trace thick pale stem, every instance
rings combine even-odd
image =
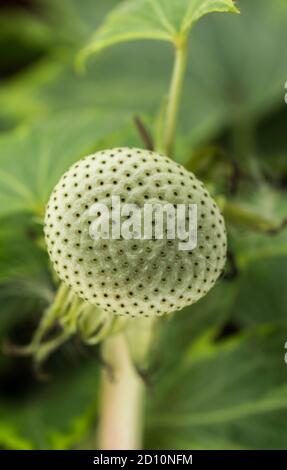
[[[133,450],[141,448],[142,416],[143,384],[140,378],[136,372],[131,361],[124,333],[111,337],[106,340],[104,346],[104,359],[109,367],[102,370],[102,397],[99,436],[99,445],[101,450]]]
[[[175,59],[173,71],[168,98],[164,139],[164,149],[166,154],[170,157],[172,156],[173,149],[176,131],[181,94],[182,94],[182,87],[186,68],[187,50],[187,43],[186,39],[180,39],[176,45],[175,50]]]

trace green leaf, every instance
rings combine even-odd
[[[107,16],[106,20],[103,24],[96,32],[89,43],[83,50],[80,56],[81,60],[85,59],[92,53],[98,52],[107,47],[122,42],[138,39],[154,39],[167,41],[175,43],[181,39],[187,36],[192,26],[203,16],[212,12],[239,12],[232,0],[180,0],[176,1],[170,0],[126,0],[117,7]]]
[[[203,142],[209,142],[217,133],[250,119],[254,122],[271,110],[283,104],[282,77],[287,76],[287,64],[278,53],[282,44],[287,43],[287,8],[284,0],[241,0],[240,5],[242,12],[240,19],[237,15],[209,15],[194,29],[189,51],[190,57],[184,89],[179,126],[179,150],[182,160],[188,160],[192,147]],[[81,77],[75,73],[73,62],[76,46],[68,57],[62,54],[63,42],[59,42],[59,55],[50,60],[41,63],[11,81],[0,89],[0,120],[12,121],[16,120],[33,122],[45,116],[69,110],[81,112],[87,109],[121,110],[136,114],[156,112],[167,89],[172,63],[172,57],[166,43],[158,41],[152,43],[147,42],[130,42],[108,49],[90,64],[86,75]],[[87,11],[87,3],[80,0],[73,0],[77,5],[77,11],[81,18],[88,16],[95,22],[99,20],[97,3]],[[73,29],[68,35],[78,47],[82,43]],[[58,19],[65,29],[67,15]],[[241,69],[243,60],[245,65],[243,74]],[[91,30],[88,22],[85,30]]]
[[[232,313],[232,317],[238,323],[246,327],[249,327],[258,324],[278,324],[286,321],[287,303],[286,281],[287,277],[287,256],[270,257],[256,260],[250,263],[243,271],[239,273],[239,279],[238,292]]]
[[[0,21],[0,49],[1,61],[0,68],[1,78],[15,73],[20,69],[39,59],[54,45],[54,36],[51,29],[47,23],[37,15],[32,15],[24,11],[24,9],[19,11],[11,9],[11,10],[1,12]]]
[[[13,425],[12,427],[8,422],[5,423],[0,425],[0,439],[1,447],[5,449],[22,450],[32,450],[33,446],[29,440],[21,437],[18,434]]]
[[[54,36],[59,40],[68,44],[78,42],[85,43],[89,40],[90,36],[96,27],[100,26],[103,19],[108,13],[119,4],[119,0],[107,0],[103,1],[87,0],[83,2],[80,0],[61,0],[61,3],[57,0],[45,0],[46,4],[46,8],[49,12],[49,16],[53,21],[53,26]],[[48,23],[51,27],[51,22]]]
[[[84,361],[80,364],[74,364],[67,369],[67,362],[57,374],[57,377],[52,379],[50,383],[39,385],[34,384],[34,393],[31,389],[28,398],[19,402],[0,398],[1,423],[0,432],[0,446],[9,449],[42,449],[66,450],[76,445],[84,438],[88,431],[93,425],[97,411],[98,387],[98,373],[99,369],[94,359],[89,361]]]
[[[260,160],[260,165],[264,172],[265,176],[270,182],[279,187],[285,187],[285,183],[287,180],[287,164],[286,141],[284,134],[287,124],[286,104],[282,102],[282,107],[279,108],[277,112],[266,117],[265,119],[258,123],[256,132],[257,138],[257,153]]]
[[[8,330],[21,321],[25,316],[32,315],[43,310],[52,300],[54,296],[52,284],[51,275],[48,269],[48,257],[46,252],[39,246],[43,236],[41,226],[37,226],[32,218],[17,214],[17,216],[2,218],[0,228],[0,302],[1,306],[0,325],[0,337],[7,336]]]
[[[241,223],[239,218],[238,225],[229,224],[230,246],[236,254],[237,263],[241,269],[252,262],[258,260],[271,257],[279,257],[287,255],[287,228],[286,226],[279,230],[282,222],[286,220],[287,208],[286,193],[264,185],[257,187],[255,193],[252,189],[253,181],[251,187],[250,184],[244,194],[243,190],[238,198],[235,199],[235,204],[239,203],[242,208],[248,211],[250,220],[244,229],[244,222],[241,228]],[[256,218],[264,220],[272,227],[278,230],[270,233],[260,233],[260,228],[256,230],[256,223],[252,226],[253,222],[252,218],[253,214],[256,222]],[[236,216],[232,222],[236,222]]]
[[[30,212],[41,216],[50,193],[57,181],[72,163],[95,149],[103,139],[117,130],[127,122],[127,115],[114,112],[106,112],[98,110],[94,112],[78,113],[66,115],[38,124],[33,129],[16,132],[11,135],[5,136],[0,139],[0,195],[1,201],[0,216],[21,211]]]
[[[237,293],[237,287],[236,283],[224,282],[222,280],[217,282],[216,286],[202,299],[198,302],[176,313],[171,317],[167,317],[163,324],[161,333],[157,341],[158,343],[155,354],[155,361],[159,356],[161,365],[159,369],[160,374],[168,367],[173,364],[175,368],[177,363],[182,360],[182,356],[185,354],[189,347],[203,337],[207,333],[216,336],[225,323],[229,321],[231,308]],[[172,349],[169,345],[173,345]]]
[[[36,276],[39,280],[39,274],[47,265],[47,255],[40,245],[43,235],[41,225],[36,224],[33,218],[17,214],[17,215],[6,217],[1,219],[0,232],[0,283],[8,282],[14,279]]]
[[[286,364],[284,362],[286,332],[272,329],[263,330],[258,328],[252,334],[217,343],[212,342],[210,346],[210,354],[200,357],[190,354],[177,365],[177,369],[170,370],[170,382],[167,387],[165,382],[159,383],[154,393],[149,396],[150,403],[146,436],[146,448],[161,449],[171,448],[178,449],[285,449],[287,436],[285,421],[287,406]]]

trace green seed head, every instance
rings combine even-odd
[[[118,148],[99,152],[86,157],[75,164],[64,174],[53,191],[46,209],[45,224],[45,236],[49,254],[55,270],[59,276],[78,296],[108,312],[117,314],[138,315],[159,315],[177,310],[197,301],[209,291],[223,270],[226,256],[226,238],[224,221],[215,202],[210,196],[202,183],[180,165],[157,153],[139,149]],[[111,208],[112,196],[117,196],[122,204],[129,203],[136,204],[142,211],[146,203],[197,205],[197,247],[189,251],[179,249],[179,240],[165,236],[161,239],[96,239],[91,237],[91,226],[98,215],[91,211],[92,206],[101,203]]]

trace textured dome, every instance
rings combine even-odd
[[[226,238],[224,221],[215,202],[210,196],[202,183],[180,165],[165,157],[156,153],[139,149],[118,148],[99,152],[84,158],[72,166],[62,177],[52,193],[46,210],[45,223],[45,236],[49,254],[54,267],[60,278],[79,296],[107,311],[117,314],[140,315],[158,315],[178,310],[197,301],[209,291],[223,270],[226,254]],[[136,203],[142,210],[145,203],[197,204],[198,220],[197,248],[189,251],[179,249],[179,240],[159,239],[93,239],[90,234],[90,228],[97,216],[91,212],[91,207],[97,203],[102,203],[111,208],[112,196],[119,196],[121,203]]]

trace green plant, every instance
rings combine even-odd
[[[282,96],[282,79],[287,69],[275,51],[286,39],[286,3],[280,0],[241,0],[242,16],[209,15],[198,27],[194,25],[200,16],[214,9],[235,11],[233,2],[159,1],[104,2],[64,0],[55,4],[57,21],[44,30],[45,48],[50,48],[49,57],[6,83],[0,93],[1,121],[6,129],[20,122],[20,128],[0,136],[0,293],[1,305],[0,334],[22,344],[31,332],[30,321],[45,310],[31,344],[19,352],[33,354],[38,373],[44,360],[51,359],[44,367],[56,374],[55,380],[43,385],[29,384],[19,400],[5,402],[5,385],[1,395],[0,406],[3,423],[0,427],[0,444],[9,448],[68,448],[79,446],[170,448],[265,448],[286,446],[286,435],[282,433],[286,400],[285,368],[280,345],[285,344],[286,312],[286,231],[285,150],[277,120],[284,130],[284,112],[276,116]],[[71,288],[62,283],[49,264],[43,233],[45,206],[55,185],[71,165],[86,165],[85,155],[98,155],[97,164],[101,159],[98,149],[128,146],[132,152],[142,145],[171,157],[197,177],[198,196],[205,192],[198,181],[202,181],[224,216],[228,233],[228,262],[223,279],[205,296],[190,306],[188,298],[196,300],[193,290],[181,300],[180,309],[175,315],[145,318],[140,313],[151,314],[153,303],[140,296],[138,265],[143,269],[150,266],[147,255],[142,261],[138,250],[125,242],[127,252],[133,255],[133,262],[122,270],[132,268],[132,292],[123,281],[119,295],[110,284],[108,293],[97,283],[90,285],[85,253],[72,252],[86,261],[68,265]],[[50,203],[48,213],[60,230],[46,228],[53,263],[64,282],[67,275],[59,235],[65,230]],[[77,57],[81,69],[90,53],[103,51],[107,46],[132,39],[158,39],[167,44],[143,42],[111,48],[90,62],[85,75],[78,77],[72,66],[76,50],[83,41],[89,43]],[[105,260],[106,275],[98,271],[99,282],[116,281],[113,269],[122,264],[122,255]],[[96,345],[86,349],[100,354],[100,360],[83,358],[77,367],[78,354],[73,353],[80,336],[81,344]],[[117,169],[132,175],[119,178],[121,188],[134,181],[134,169],[122,163]],[[118,4],[89,42],[88,36],[102,14]],[[114,315],[105,294],[112,299],[117,311],[138,313],[135,319]],[[0,357],[0,375],[5,377],[16,362]],[[86,188],[79,194],[72,185],[69,190],[72,206],[86,194]],[[183,190],[177,188],[177,165],[169,159],[173,185],[183,196]],[[145,176],[142,187],[158,195],[159,188]],[[175,54],[171,82],[168,87],[170,44]],[[101,199],[109,193],[110,176],[106,171]],[[100,422],[100,439],[95,440],[93,426],[98,417]],[[86,296],[76,294],[77,282],[84,282]],[[185,267],[193,269],[194,265],[188,257],[181,254]],[[102,300],[98,306],[86,301],[95,294]],[[85,225],[85,213],[79,211],[80,229]],[[142,304],[137,310],[130,300],[136,296]],[[165,290],[160,279],[155,278],[164,300]],[[127,192],[134,194],[140,189],[133,184]],[[66,194],[58,190],[59,207]],[[189,48],[188,39],[190,26],[194,30]],[[128,423],[124,429],[115,426],[122,421]],[[202,231],[201,238],[217,233]],[[123,305],[115,294],[129,300]],[[167,269],[165,278],[171,285],[172,281]],[[265,115],[276,122],[262,121]],[[80,281],[74,271],[82,270]],[[135,112],[137,127],[131,121]],[[225,236],[223,228],[220,232],[224,244]],[[153,155],[141,149],[141,155]],[[151,254],[158,257],[154,245]],[[50,354],[61,345],[58,354]],[[184,280],[190,279],[186,269]],[[116,440],[111,440],[111,428]]]
[[[202,184],[194,176],[162,155],[135,149],[115,149],[90,156],[75,164],[62,178],[52,193],[46,212],[46,227],[45,232],[48,250],[56,272],[63,281],[87,303],[95,304],[96,308],[83,304],[62,286],[54,304],[47,312],[27,352],[32,352],[40,363],[54,349],[82,326],[82,333],[87,342],[95,343],[112,334],[113,330],[105,326],[115,323],[108,315],[127,314],[131,317],[139,315],[152,316],[176,310],[199,300],[212,286],[222,271],[225,262],[226,242],[224,223],[217,207]],[[189,31],[195,22],[205,14],[215,11],[237,11],[231,0],[213,1],[206,2],[186,1],[174,8],[171,3],[127,1],[116,9],[80,56],[81,61],[90,54],[117,42],[138,38],[153,38],[171,41],[175,47],[175,63],[166,108],[166,118],[163,127],[163,140],[158,143],[170,157],[173,151],[179,105],[185,69]],[[142,208],[146,199],[153,202],[176,204],[194,203],[199,207],[198,246],[194,251],[180,253],[175,243],[165,238],[157,244],[143,240],[141,244],[129,239],[123,246],[122,240],[97,241],[93,246],[88,226],[92,223],[90,210],[93,202],[103,203],[110,199],[112,195],[118,195],[123,202],[136,203]],[[117,339],[106,339],[107,362],[116,376],[117,384],[112,384],[104,371],[104,399],[102,425],[102,446],[109,448],[132,448],[139,444],[139,433],[138,414],[140,387],[132,369],[124,337]],[[120,421],[123,408],[122,420],[130,422],[130,434],[125,435],[120,428],[115,434],[115,442],[110,442],[108,437],[115,422]],[[139,324],[133,331],[132,340],[141,356],[146,354],[146,341],[142,344],[140,340],[142,332],[136,330],[147,328]],[[64,331],[58,338],[41,342],[56,320],[61,322]],[[146,20],[141,17],[148,7],[151,14]],[[116,189],[123,178],[125,182],[120,191]],[[113,402],[115,407],[112,415],[109,409]]]
[[[140,442],[132,436],[138,434],[137,409],[140,404],[138,395],[142,391],[129,357],[137,364],[138,356],[142,358],[148,353],[150,340],[146,332],[153,327],[153,317],[178,310],[197,301],[209,291],[223,270],[226,254],[226,239],[224,222],[217,206],[204,187],[191,173],[161,154],[138,149],[117,148],[99,152],[84,158],[72,166],[62,177],[51,194],[45,217],[45,236],[49,254],[56,272],[63,283],[60,287],[55,301],[46,313],[30,345],[24,352],[34,355],[37,364],[41,363],[53,350],[78,331],[85,343],[94,344],[104,341],[106,360],[116,378],[116,384],[110,384],[111,378],[104,372],[104,389],[103,394],[105,398],[102,437],[104,447],[134,447]],[[103,204],[111,211],[113,197],[118,197],[119,202],[139,206],[142,216],[145,203],[161,205],[168,204],[173,208],[178,204],[195,204],[197,208],[197,246],[180,250],[179,245],[184,241],[174,236],[168,239],[168,225],[163,225],[165,236],[161,239],[144,239],[142,233],[135,239],[111,238],[112,221],[108,220],[106,239],[93,239],[91,235],[95,217],[100,219]],[[127,437],[120,428],[117,434],[113,432],[114,420],[122,421],[119,415],[123,413],[123,421],[131,420]],[[60,334],[52,339],[45,340],[46,335],[59,322],[62,329]],[[126,348],[124,336],[113,339],[114,334],[127,330],[132,350]],[[137,326],[128,324],[118,325],[117,315],[127,316]],[[190,212],[185,217],[185,222],[190,230],[192,222]],[[133,317],[151,317],[152,319],[138,322]],[[115,442],[109,440],[109,434],[115,434]],[[143,367],[141,360],[137,366]],[[128,219],[124,223],[132,224]],[[111,414],[111,402],[114,410]]]
[[[80,68],[89,55],[100,51],[112,45],[122,42],[138,39],[153,39],[167,41],[173,45],[175,54],[174,66],[166,106],[166,115],[163,133],[163,137],[159,143],[159,148],[163,148],[168,156],[172,154],[183,81],[186,69],[187,50],[190,31],[196,22],[205,15],[214,12],[239,12],[232,0],[210,0],[206,2],[187,0],[182,1],[176,5],[170,2],[143,0],[139,2],[127,1],[117,7],[107,17],[105,22],[94,35],[89,43],[79,55],[78,62]]]

